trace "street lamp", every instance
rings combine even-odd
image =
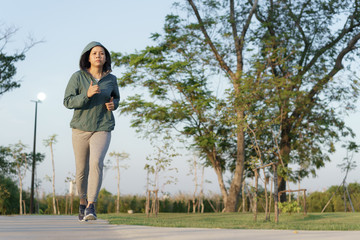
[[[32,173],[31,182],[31,187],[30,206],[30,214],[34,213],[34,184],[36,160],[36,137],[37,119],[37,104],[40,103],[45,100],[46,96],[46,94],[42,92],[39,92],[37,96],[37,100],[32,100],[30,101],[35,102],[35,113],[34,132],[33,151]]]

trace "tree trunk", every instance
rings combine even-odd
[[[52,143],[50,142],[49,146],[50,146],[51,155],[53,172],[52,180],[53,200],[52,199],[53,203],[53,214],[55,214],[55,216],[57,211],[56,208],[56,203],[55,196],[56,198],[55,189],[55,167],[53,153]]]
[[[225,203],[225,207],[224,212],[236,212],[236,207],[238,203],[239,198],[239,194],[241,189],[243,178],[244,165],[245,157],[245,153],[244,148],[245,150],[244,132],[242,128],[240,127],[239,127],[237,135],[237,156],[236,165],[228,196],[227,201],[223,203]],[[238,115],[238,119],[243,119],[245,114],[241,111]]]
[[[208,157],[210,161],[211,162],[217,176],[218,181],[220,189],[224,203],[226,203],[228,198],[228,193],[224,183],[223,177],[223,173],[220,164],[217,162],[216,157],[216,153],[214,150],[212,153],[208,153]]]
[[[117,184],[117,200],[116,213],[119,213],[120,205],[120,170],[119,161],[120,161],[117,157],[117,181],[118,179]]]
[[[246,201],[245,188],[245,184],[246,184],[245,180],[243,180],[242,187],[242,209],[243,207],[242,211],[243,213],[246,212],[246,208],[245,210],[246,205]]]
[[[297,198],[298,206],[300,206],[300,193],[301,195],[300,191],[301,187],[300,189],[300,177],[299,175],[298,187],[298,191],[299,189]],[[296,211],[299,213],[300,211],[301,210]]]
[[[23,214],[22,201],[22,182],[21,167],[19,163],[17,163],[17,167],[19,180],[19,210],[21,212],[19,212],[21,216]]]
[[[289,192],[288,200],[289,204],[292,200],[291,192]],[[285,182],[287,183],[287,187],[289,191],[290,190],[290,186],[289,181]]]
[[[193,213],[196,213],[196,201],[197,185],[198,185],[197,182],[197,166],[195,156],[194,159],[194,169],[193,167],[194,173],[194,184],[195,186],[193,196],[192,203],[193,209]]]
[[[244,185],[246,186],[246,190],[247,194],[246,192],[247,197],[249,200],[249,205],[248,209],[249,211],[253,209],[253,198],[251,193],[248,187],[248,185]]]
[[[70,213],[72,216],[73,212],[73,195],[75,194],[71,193],[70,198]]]
[[[291,139],[290,138],[290,131],[289,127],[285,124],[283,124],[283,130],[281,131],[280,150],[280,160],[283,167],[287,167],[290,160],[291,145],[290,144]],[[286,181],[283,176],[278,176],[278,180],[277,182],[278,188],[278,192],[287,190],[286,189]],[[280,202],[286,202],[286,192],[283,192],[280,197]]]
[[[23,210],[25,216],[26,214],[26,204],[24,199],[23,201]]]
[[[275,223],[278,223],[279,221],[279,217],[278,200],[278,183],[277,166],[275,165],[273,165],[274,175],[274,209],[275,219]]]
[[[270,187],[270,194],[269,203],[268,214],[268,218],[270,221],[271,209],[272,205],[273,193],[273,186],[274,180],[272,177]]]
[[[269,203],[267,190],[268,178],[267,179],[265,171],[263,168],[264,178],[264,187],[265,203],[265,221],[269,220],[268,215]]]
[[[146,201],[145,212],[147,216],[148,217],[149,217],[150,211],[150,194],[151,196],[150,190],[147,190],[147,196]]]
[[[258,194],[258,170],[255,170],[255,186],[254,201],[254,221],[257,221],[257,208],[258,196],[257,192]]]
[[[343,194],[344,202],[344,211],[347,212],[347,203],[346,198],[345,185],[343,185],[344,190]]]
[[[348,190],[348,187],[347,186],[345,187],[349,202],[350,206],[351,206],[352,212],[355,212],[353,204]]]
[[[200,195],[200,199],[201,213],[204,213],[204,202],[203,204],[204,198],[203,190],[204,188],[204,166],[202,166],[202,171],[201,184]]]

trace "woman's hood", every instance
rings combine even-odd
[[[84,49],[81,54],[81,56],[85,53],[90,50],[94,47],[97,46],[102,46],[100,47],[104,48],[105,51],[107,55],[110,55],[108,51],[100,42],[93,41],[89,43]]]

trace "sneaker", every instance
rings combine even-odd
[[[88,206],[85,210],[85,215],[84,219],[85,221],[90,220],[96,220],[97,218],[95,211],[95,207],[94,204],[90,204],[89,207]]]
[[[87,221],[84,219],[85,213],[86,205],[79,205],[79,213],[78,217],[79,221]]]

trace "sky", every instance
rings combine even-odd
[[[54,146],[54,154],[56,177],[56,193],[61,194],[67,193],[69,185],[63,180],[75,173],[75,167],[71,141],[71,130],[69,125],[73,112],[62,105],[64,92],[70,76],[77,70],[81,51],[90,41],[100,41],[109,51],[128,53],[140,50],[151,44],[150,34],[162,31],[165,16],[173,11],[170,0],[106,0],[102,1],[86,0],[64,0],[60,1],[48,0],[14,0],[10,1],[0,0],[1,5],[0,26],[1,31],[7,27],[16,27],[18,30],[6,47],[5,52],[12,53],[22,50],[31,37],[42,42],[28,51],[25,60],[16,64],[17,74],[15,78],[21,80],[21,87],[0,96],[0,145],[7,146],[21,141],[28,146],[28,152],[32,151],[33,143],[35,104],[30,100],[36,100],[38,92],[44,92],[47,97],[43,102],[38,104],[36,150],[46,155],[45,161],[37,166],[36,176],[41,181],[40,192],[48,193],[52,191],[51,183],[44,179],[52,174],[52,168],[49,148],[44,146],[43,140],[56,133],[58,142]],[[129,169],[121,169],[120,194],[141,194],[145,193],[146,175],[144,166],[147,162],[145,157],[154,152],[149,142],[141,138],[130,126],[130,118],[115,112],[116,123],[108,153],[113,151],[129,153],[130,159],[122,163],[129,165]],[[337,166],[347,153],[341,149],[331,157],[332,162],[327,164],[325,168],[319,170],[316,178],[308,178],[302,181],[302,188],[307,188],[309,192],[321,191],[332,185],[340,184],[344,175]],[[164,190],[173,194],[181,192],[191,194],[194,187],[189,171],[188,159],[192,159],[192,155],[186,155],[174,160],[173,164],[179,171],[177,177],[180,181],[175,185],[166,186]],[[204,178],[212,183],[205,183],[205,194],[220,193],[213,169],[206,168]],[[115,194],[117,190],[116,172],[110,169],[105,171],[102,187]],[[346,123],[360,136],[359,112],[351,114],[345,118]],[[348,182],[359,182],[358,168],[348,174]],[[25,177],[25,189],[29,188],[31,181],[31,171]],[[121,98],[125,98],[128,94],[125,89],[120,89]],[[121,74],[120,70],[115,68],[112,73],[119,77]],[[105,161],[111,158],[107,154]],[[356,154],[354,160],[360,157]],[[360,142],[358,136],[355,141]]]

